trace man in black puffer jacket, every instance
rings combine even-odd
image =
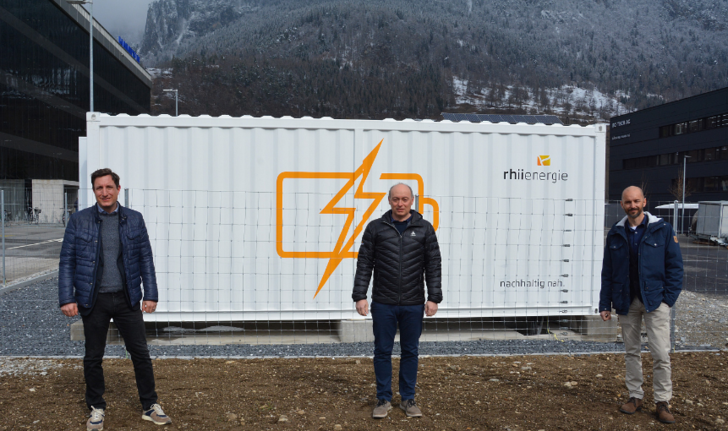
[[[441,280],[441,259],[439,247],[433,226],[418,213],[411,210],[414,199],[412,189],[404,184],[397,184],[390,189],[389,202],[392,209],[366,227],[359,250],[353,295],[358,313],[364,316],[368,314],[367,292],[373,270],[374,276],[371,308],[375,340],[374,365],[377,387],[377,403],[373,412],[373,418],[385,418],[391,408],[392,392],[391,386],[392,374],[391,356],[398,323],[400,331],[401,356],[399,377],[400,407],[408,417],[421,417],[422,413],[414,401],[418,362],[418,348],[422,327],[423,314],[434,316],[442,299]],[[426,281],[428,293],[426,304],[424,286]]]

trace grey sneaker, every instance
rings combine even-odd
[[[103,425],[105,414],[104,409],[97,409],[92,406],[90,416],[87,422],[87,431],[103,431]]]
[[[172,420],[164,413],[160,405],[155,403],[151,407],[151,408],[143,413],[142,418],[145,420],[151,421],[158,425],[162,425],[171,424]]]
[[[377,419],[386,418],[388,414],[389,410],[391,410],[392,406],[390,402],[385,399],[379,399],[373,411],[372,417]]]
[[[422,413],[415,403],[414,399],[410,399],[408,400],[402,400],[400,407],[406,414],[407,417],[422,417]]]

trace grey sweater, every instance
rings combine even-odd
[[[99,288],[99,293],[109,293],[118,292],[123,290],[123,279],[118,267],[117,262],[121,252],[121,247],[119,235],[119,213],[108,214],[104,212],[99,214],[102,221],[100,229],[100,234],[104,264],[103,269],[101,282]]]

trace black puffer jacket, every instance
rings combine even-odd
[[[398,305],[419,305],[425,303],[424,284],[426,279],[428,291],[427,300],[437,303],[442,302],[441,275],[441,257],[439,247],[433,226],[415,211],[411,211],[412,218],[402,236],[391,221],[391,211],[387,211],[382,218],[373,221],[366,227],[359,252],[353,294],[353,301],[365,300],[373,270],[374,274],[372,301],[385,304]]]

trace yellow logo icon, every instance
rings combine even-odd
[[[537,165],[540,166],[550,166],[551,162],[550,155],[539,155],[537,159]]]

